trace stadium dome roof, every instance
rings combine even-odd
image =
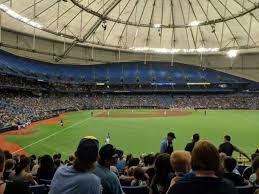
[[[61,41],[66,40],[75,43],[71,45],[72,48],[75,44],[96,45],[106,48],[129,50],[137,52],[159,52],[170,53],[181,52],[186,53],[213,52],[226,51],[230,49],[243,49],[250,52],[257,51],[259,40],[259,4],[258,0],[0,0],[0,9],[6,13],[2,14],[2,27],[32,34],[39,36]],[[70,47],[65,51],[69,52]]]

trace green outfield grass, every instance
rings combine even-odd
[[[104,143],[107,132],[111,133],[111,143],[122,150],[126,153],[131,153],[138,154],[143,153],[158,152],[161,141],[169,131],[175,132],[177,138],[174,143],[175,149],[184,149],[186,143],[190,141],[193,133],[200,133],[201,138],[210,140],[217,146],[222,142],[224,134],[230,134],[233,140],[232,142],[248,153],[252,153],[259,145],[259,111],[237,111],[209,110],[206,117],[203,111],[193,111],[193,114],[188,116],[152,118],[97,118],[91,117],[90,111],[73,112],[66,115],[64,119],[67,123],[63,128],[58,125],[41,125],[34,128],[32,134],[24,136],[8,136],[6,140],[16,143],[22,147],[35,143],[25,149],[29,154],[51,154],[59,152],[66,156],[72,154],[81,138],[88,135],[93,135],[97,137],[102,145]],[[109,113],[132,113],[132,110],[114,110]],[[145,113],[155,111],[153,110],[134,110],[134,113]],[[50,138],[45,138],[54,133]]]

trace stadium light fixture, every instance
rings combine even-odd
[[[154,28],[161,28],[161,24],[154,24],[154,26],[153,24]]]
[[[227,52],[227,56],[230,58],[235,58],[237,55],[237,50],[230,50]]]
[[[165,54],[169,54],[184,53],[214,53],[219,51],[219,48],[205,48],[191,49],[178,49],[174,48],[170,49],[164,48],[159,48],[141,47],[130,47],[129,49],[134,51],[137,52],[143,52],[156,53]]]
[[[41,29],[43,26],[39,23],[33,20],[27,18],[23,16],[22,16],[16,12],[5,5],[4,4],[0,4],[0,10],[4,12],[11,17],[18,20],[31,26],[36,28]]]
[[[194,20],[196,21],[193,21],[188,25],[194,27],[196,26],[200,26],[198,25],[202,22],[198,21]]]

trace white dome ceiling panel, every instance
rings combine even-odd
[[[146,1],[144,5],[141,9],[141,11],[142,17],[139,18],[137,23],[140,24],[147,24],[149,25],[151,20],[152,14],[153,4],[154,0],[147,0],[147,3]],[[140,9],[139,7],[138,9]]]
[[[159,31],[155,28],[150,28],[150,30],[147,37],[147,45],[145,45],[152,48],[156,48],[156,47],[160,48],[161,46],[160,47],[161,41],[160,42],[161,38],[160,40],[161,37],[161,32],[157,32]]]
[[[251,27],[250,34],[254,39],[256,43],[257,44],[252,46],[254,46],[259,45],[259,40],[257,39],[259,32],[259,26],[258,28],[259,22],[254,19],[253,19],[251,23]]]
[[[95,0],[87,1],[89,0],[84,0],[80,3],[84,6],[88,7],[89,9],[97,11],[99,14],[103,14],[107,8],[111,5],[112,1],[110,0]]]
[[[107,20],[106,24],[103,24],[103,27],[99,27],[97,30],[97,33],[101,36],[102,36],[101,40],[103,40],[100,42],[106,44],[107,42],[109,43],[114,42],[111,44],[116,45],[118,43],[120,35],[119,34],[118,29],[122,29],[118,27],[119,25],[119,24],[114,22],[108,21]],[[106,27],[106,29],[103,28]],[[117,33],[117,34],[114,33],[118,32]]]
[[[152,18],[151,21],[152,24],[163,24],[163,21],[161,21],[165,18],[163,18],[163,14],[167,13],[167,8],[164,7],[163,4],[164,1],[162,0],[161,1],[157,0],[158,1],[155,1],[154,5],[151,11],[151,13],[153,12]]]
[[[126,41],[126,27],[124,30],[124,26],[121,24],[116,23],[112,22],[108,22],[106,23],[107,27],[105,31],[103,28],[104,27],[99,27],[96,32],[96,34],[99,38],[100,43],[108,43],[113,46],[119,46],[121,41],[121,43],[122,43]],[[121,40],[120,42],[120,37],[122,37]]]
[[[179,29],[175,29],[175,33],[176,35],[175,40],[175,44],[174,48],[184,49],[188,49],[190,48],[189,45],[189,37],[187,37],[188,32],[186,31],[189,31],[184,29],[184,28],[177,28]]]
[[[125,29],[124,33],[121,40],[122,40],[121,43],[117,44],[117,46],[123,46],[125,48],[131,47],[133,43],[136,40],[134,40],[136,37],[136,28],[133,26],[127,26]]]
[[[24,13],[26,17],[26,11],[30,10],[29,9],[25,10],[25,9],[33,4],[33,1],[31,0],[24,0],[22,4],[17,4],[10,1],[7,1],[3,0],[3,2],[5,2],[4,4],[9,7],[10,7],[15,10],[19,13]]]
[[[172,29],[167,28],[163,28],[165,29],[162,29],[161,38],[160,36],[161,40],[161,47],[166,48],[172,48],[173,46],[173,33]]]
[[[209,48],[219,48],[220,46],[219,34],[222,32],[217,32],[217,30],[215,30],[215,34],[212,30],[211,26],[209,25],[207,26],[200,26],[198,31],[198,35],[197,38],[199,42],[197,44],[200,49],[200,47]]]
[[[108,48],[120,47],[124,49],[129,49],[132,47],[141,47],[162,48],[195,49],[203,47],[208,48],[219,48],[225,50],[233,48],[254,48],[259,40],[259,7],[258,0],[53,0],[0,0],[0,4],[4,2],[7,7],[2,7],[2,26],[21,32],[34,34],[32,26],[36,24],[37,28],[36,35],[58,40],[63,40],[62,35],[68,40],[83,44],[93,43]],[[6,9],[10,9],[17,13],[15,17],[7,13]],[[17,19],[17,14],[20,15]],[[10,8],[10,1],[12,5]]]
[[[130,46],[133,47],[146,47],[146,39],[148,32],[148,28],[138,28],[138,29],[135,33],[133,41],[133,43],[130,43]]]
[[[163,11],[162,9],[159,11],[163,13],[163,18],[161,15],[162,20],[162,24],[165,25],[173,24],[172,23],[172,12],[171,5],[171,1],[164,1],[162,8],[163,6]]]
[[[228,1],[227,2],[225,5],[225,1],[219,0],[216,1],[210,1],[210,4],[213,9],[216,10],[217,14],[218,15],[216,15],[212,18],[215,19],[229,17],[231,16],[230,12],[228,11],[230,8]],[[233,4],[232,5],[233,7]]]
[[[247,44],[248,36],[252,42],[250,43],[254,42],[254,40],[251,36],[250,38],[249,31],[249,21],[241,23],[239,20],[232,20],[227,22],[229,26],[232,26],[231,29],[237,42],[238,42],[238,45],[245,45]]]
[[[126,3],[121,3],[119,4],[120,14],[120,19],[123,21],[127,21],[135,23],[138,23],[141,18],[142,20],[143,15],[142,13],[142,9],[144,5],[144,1],[138,1],[132,0],[128,1],[128,0],[124,2]],[[117,16],[113,18],[117,18],[119,16]]]

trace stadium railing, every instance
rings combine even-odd
[[[249,185],[245,186],[240,186],[236,187],[236,188],[238,192],[238,194],[254,194],[255,190],[255,186],[253,185]]]
[[[146,187],[148,186],[122,186],[122,188],[125,194],[148,194],[149,192],[148,188]]]
[[[29,187],[31,192],[33,193],[31,194],[44,194],[48,193],[48,187],[45,187],[47,186],[43,184],[41,185],[37,185],[31,186]]]
[[[244,170],[248,167],[250,166],[247,165],[239,165],[238,164],[237,169],[241,176],[243,174]]]

